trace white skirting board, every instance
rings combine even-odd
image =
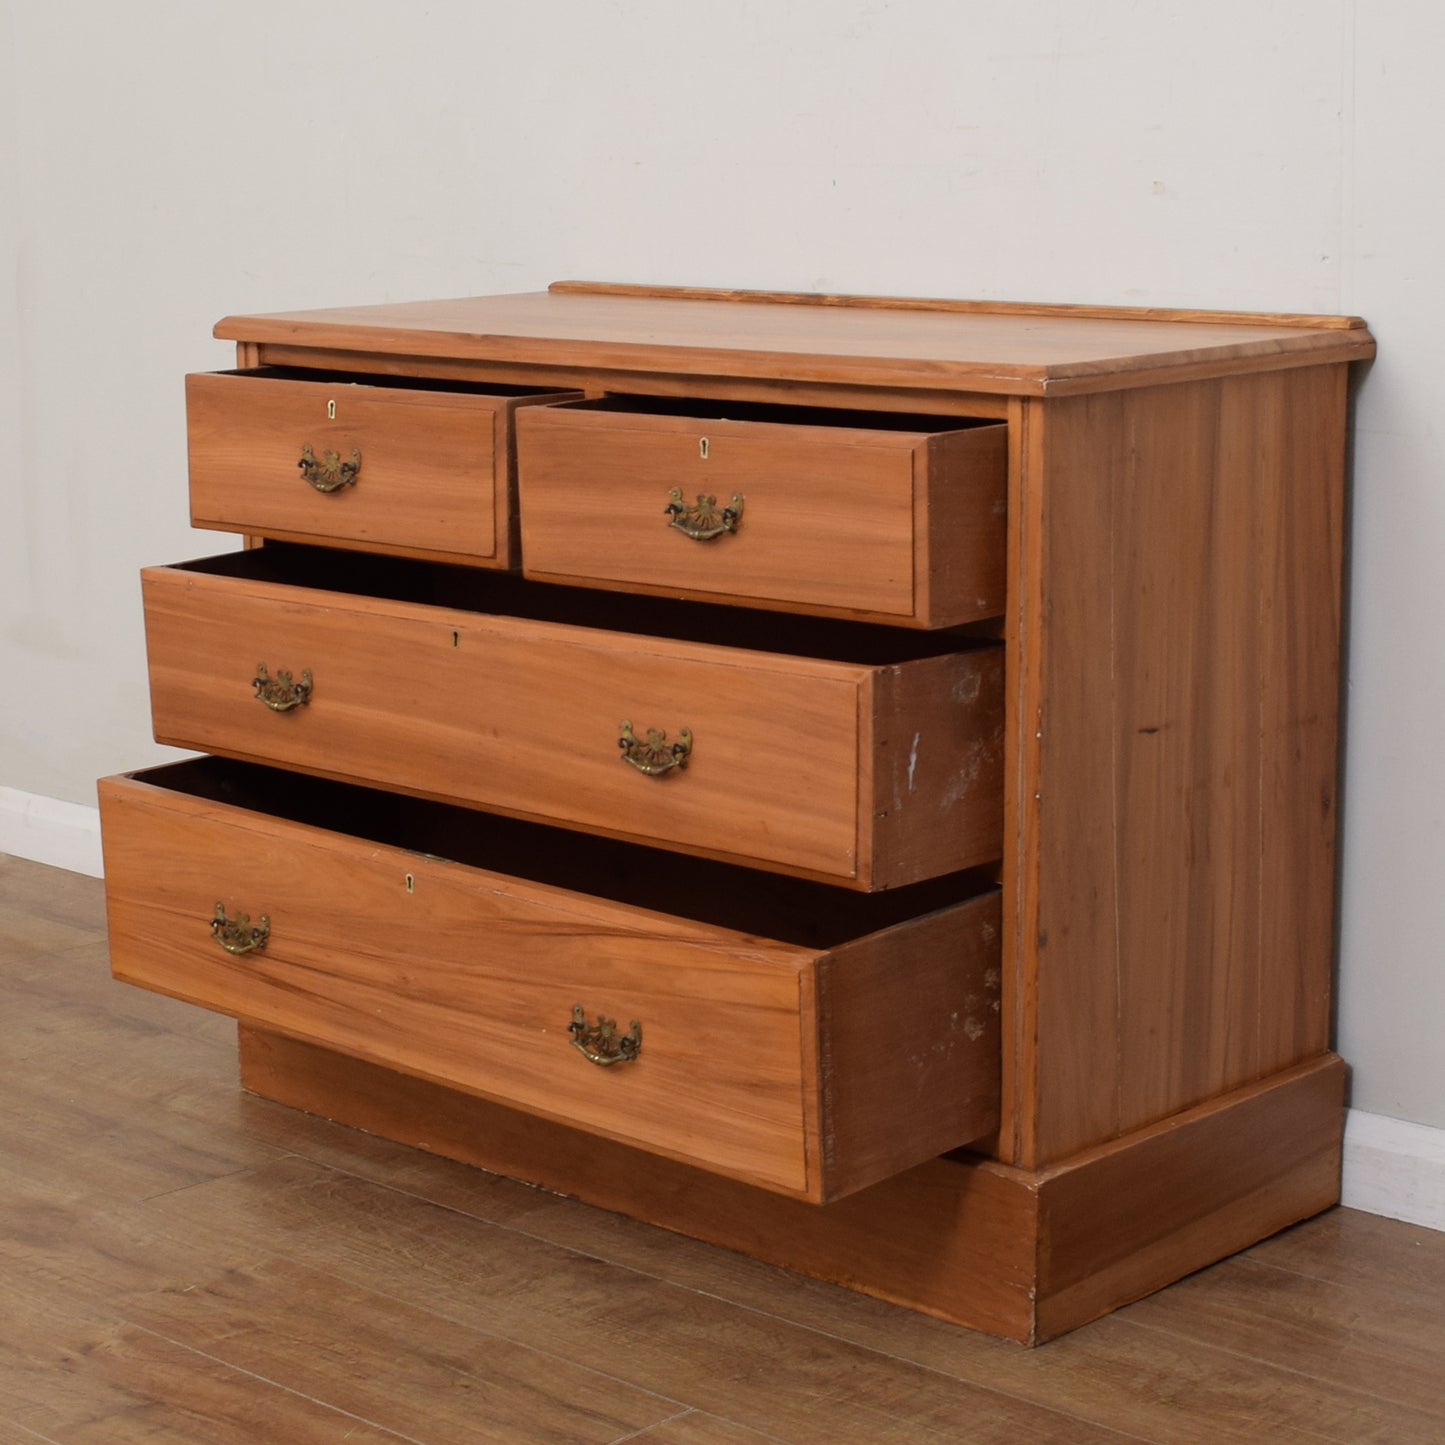
[[[96,877],[103,875],[98,808],[65,802],[0,786],[0,852]]]
[[[1347,1112],[1343,1157],[1342,1202],[1348,1207],[1445,1231],[1445,1131],[1352,1109]],[[0,787],[0,851],[99,878],[102,874],[98,809]]]
[[[1342,1204],[1352,1208],[1445,1231],[1445,1129],[1434,1128],[1352,1109],[1347,1111],[1343,1155]]]

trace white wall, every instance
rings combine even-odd
[[[0,788],[88,804],[94,776],[158,759],[149,738],[136,568],[228,545],[186,528],[180,374],[230,361],[208,326],[227,312],[534,288],[562,276],[904,293],[1363,313],[1374,324],[1382,355],[1359,388],[1339,1038],[1363,1109],[1445,1128],[1445,885],[1445,686],[1436,625],[1445,607],[1445,472],[1436,443],[1436,384],[1445,371],[1445,299],[1438,283],[1445,135],[1433,103],[1445,8],[1427,0],[672,0],[427,0],[249,0],[243,5],[188,0],[0,0],[0,261],[13,282],[0,295]]]

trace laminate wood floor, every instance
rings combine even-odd
[[[0,1442],[240,1442],[472,1442],[685,1445],[912,1445],[916,1442],[1445,1442],[1445,1234],[1336,1209],[1108,1318],[1031,1352],[240,1094],[230,1021],[109,981],[99,882],[0,856]]]

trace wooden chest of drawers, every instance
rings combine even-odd
[[[212,756],[101,783],[113,968],[117,976],[236,1016],[247,1088],[428,1147],[1023,1341],[1046,1339],[1326,1205],[1337,1196],[1343,1066],[1328,1049],[1346,367],[1374,349],[1354,319],[1160,313],[560,285],[545,294],[225,320],[239,370],[188,379],[192,520],[249,537],[248,550],[144,574],[156,737]]]

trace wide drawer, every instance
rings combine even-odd
[[[995,891],[938,906],[940,885],[822,907],[817,886],[773,879],[753,895],[731,869],[562,834],[539,827],[206,758],[100,784],[112,969],[117,977],[242,1019],[788,1194],[825,1202],[982,1136],[998,1124],[998,899]],[[618,1024],[610,1043],[572,1029],[577,1018],[593,1029],[602,1015]],[[922,917],[899,918],[903,905],[931,907]],[[669,909],[697,904],[702,920]]]
[[[611,398],[532,410],[516,419],[523,567],[530,577],[934,628],[1000,615],[1005,607],[1006,426],[951,417],[853,413],[820,408]]]
[[[186,391],[192,524],[198,527],[420,555],[497,567],[516,565],[512,428],[516,408],[560,395],[515,387],[321,375],[273,369],[187,376]]]
[[[501,574],[270,544],[261,549],[143,573],[154,727],[158,741],[358,781],[871,890],[895,886],[1002,856],[1002,656],[997,644],[965,644],[928,635],[540,587]]]

